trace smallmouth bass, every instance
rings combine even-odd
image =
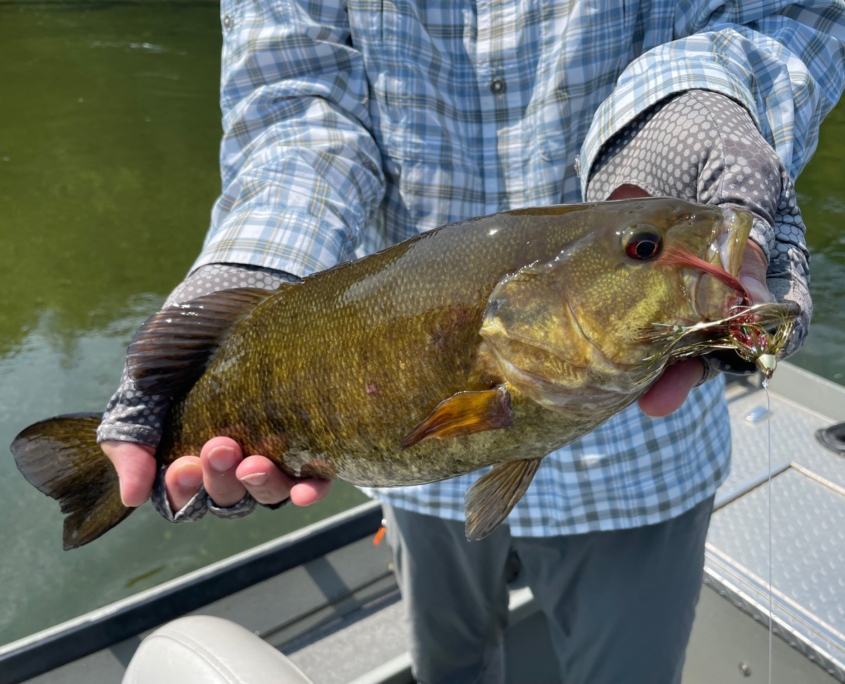
[[[126,363],[139,391],[173,397],[156,457],[162,465],[195,453],[213,436],[228,436],[239,442],[245,456],[262,453],[292,477],[341,478],[358,486],[397,486],[427,483],[494,466],[466,492],[467,537],[480,540],[502,522],[528,487],[544,456],[593,430],[642,395],[672,361],[718,348],[735,348],[753,360],[764,358],[769,366],[786,338],[794,312],[775,304],[752,306],[737,277],[751,224],[750,214],[663,198],[644,199],[517,210],[448,225],[354,262],[345,263],[272,291],[240,289],[222,291],[158,312],[142,326],[129,348]],[[95,440],[101,414],[79,414],[40,421],[21,432],[11,445],[18,467],[30,483],[62,504],[65,549],[93,541],[132,512],[121,504],[116,474]]]

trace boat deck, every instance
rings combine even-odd
[[[775,633],[841,681],[845,682],[845,472],[845,459],[822,447],[813,438],[815,431],[845,417],[845,390],[785,364],[780,376],[771,383],[771,413],[768,417],[765,391],[753,384],[736,384],[728,388],[734,455],[731,474],[718,492],[706,546],[705,582],[762,624],[768,625],[768,545],[769,511],[767,432],[771,429],[771,502],[773,613]],[[801,392],[796,389],[812,382],[815,392]]]
[[[684,684],[749,681],[741,668],[762,680],[767,671],[768,643],[768,474],[767,430],[771,428],[773,555],[774,681],[814,684],[845,682],[845,494],[845,459],[817,445],[813,432],[845,417],[845,389],[784,363],[771,383],[771,414],[766,413],[766,393],[754,382],[731,383],[727,391],[731,415],[734,453],[732,473],[718,493],[706,549],[705,582],[684,670]],[[377,523],[377,506],[367,503],[355,511],[317,525],[47,631],[0,649],[0,682],[105,684],[119,681],[135,649],[149,629],[132,631],[131,624],[150,626],[164,620],[149,619],[170,597],[194,593],[195,613],[221,616],[243,625],[283,651],[318,684],[402,684],[411,682],[402,604],[393,576],[390,553],[386,545],[374,546],[370,537]],[[506,639],[509,682],[551,684],[559,679],[544,620],[527,588],[516,582],[511,588],[511,622]],[[351,543],[342,543],[276,575],[268,568],[257,582],[246,577],[248,568],[273,562],[335,536],[345,517],[359,521]],[[48,672],[34,663],[52,642],[83,656]],[[237,589],[230,592],[207,588],[225,577]],[[107,643],[109,624],[120,641]]]

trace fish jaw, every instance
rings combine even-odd
[[[713,321],[725,318],[738,306],[750,303],[750,297],[740,282],[739,277],[752,224],[752,216],[748,211],[723,208],[723,221],[715,227],[713,237],[701,259],[713,268],[709,269],[702,265],[690,264],[692,268],[686,269],[681,277],[692,296],[692,304],[701,321]]]
[[[594,354],[582,364],[576,364],[555,354],[553,350],[532,344],[530,340],[516,340],[503,330],[497,321],[491,321],[481,330],[485,348],[490,350],[501,374],[516,391],[546,409],[563,413],[585,417],[600,414],[608,417],[631,401],[626,387],[617,387],[605,377],[603,382],[597,383],[597,377],[603,373],[608,377],[621,369],[611,367],[604,359],[597,359]]]

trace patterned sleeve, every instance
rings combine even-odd
[[[221,12],[224,35],[221,93],[224,132],[220,153],[223,192],[213,208],[210,231],[194,268],[217,262],[243,263],[301,275],[328,267],[352,255],[359,233],[379,206],[385,188],[379,150],[368,129],[372,126],[367,108],[368,88],[361,54],[352,47],[345,3],[340,0],[222,0]]]
[[[809,0],[801,5],[772,0],[750,3],[709,3],[686,0],[675,5],[674,33],[679,39],[653,47],[631,62],[621,75],[611,96],[597,110],[579,156],[583,197],[593,163],[606,142],[641,113],[672,94],[697,89],[719,92],[743,105],[766,140],[771,144],[794,181],[815,150],[820,122],[836,103],[845,88],[845,0]]]

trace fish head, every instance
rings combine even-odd
[[[738,279],[752,218],[746,211],[698,205],[670,198],[648,198],[596,204],[588,224],[575,239],[548,261],[530,264],[502,279],[491,292],[481,331],[507,381],[546,407],[580,411],[615,410],[646,390],[672,359],[677,340],[672,335],[655,335],[648,332],[684,329],[725,318],[748,297]]]

